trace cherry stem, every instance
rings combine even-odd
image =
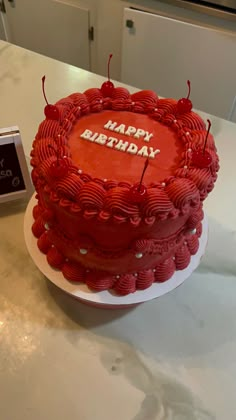
[[[45,80],[46,78],[45,74],[42,78],[42,88],[44,97],[47,105],[49,104],[46,97],[45,90]]]
[[[211,122],[208,118],[207,120],[208,124],[208,128],[204,144],[203,150],[203,154],[205,153],[205,149],[206,147],[207,141],[209,134],[211,126]]]
[[[110,81],[110,63],[113,56],[113,54],[111,54],[109,55],[108,64],[108,81]]]
[[[191,85],[190,80],[187,80],[188,90],[188,94],[186,99],[189,99],[191,91]]]
[[[142,174],[138,188],[138,191],[140,191],[144,175],[149,164],[149,162],[148,157],[145,162]]]
[[[55,147],[50,144],[47,146],[52,149],[56,155],[57,161],[57,166],[59,166],[59,153],[58,148],[56,151]]]

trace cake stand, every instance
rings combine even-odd
[[[183,283],[192,273],[196,269],[200,262],[201,258],[204,254],[207,243],[208,233],[208,224],[206,216],[204,218],[202,224],[202,234],[199,240],[199,248],[197,253],[191,257],[190,263],[186,269],[177,271],[174,274],[169,280],[163,283],[153,283],[153,285],[147,289],[130,294],[126,296],[118,296],[109,291],[95,292],[91,291],[84,283],[72,283],[65,279],[61,271],[52,268],[47,262],[46,257],[37,247],[37,238],[35,238],[31,230],[32,225],[34,221],[32,214],[33,207],[37,204],[34,194],[27,206],[24,221],[24,233],[26,245],[29,253],[35,264],[42,273],[53,283],[67,293],[87,304],[94,306],[110,308],[124,308],[137,305],[144,302],[161,296],[171,291]]]

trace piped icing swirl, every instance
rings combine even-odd
[[[39,248],[46,256],[48,263],[54,268],[61,270],[64,277],[69,281],[76,283],[86,283],[89,288],[97,292],[100,291],[112,289],[119,295],[125,296],[138,290],[143,290],[151,286],[153,282],[157,282],[161,283],[166,281],[173,275],[176,270],[181,270],[187,267],[192,255],[196,254],[199,246],[199,242],[198,238],[201,233],[202,226],[199,222],[195,234],[189,234],[184,242],[181,242],[175,251],[174,257],[170,257],[159,263],[153,269],[143,270],[129,274],[119,274],[115,275],[104,271],[100,271],[91,268],[87,269],[78,262],[72,261],[65,259],[61,253],[53,243],[58,241],[52,231],[44,232],[39,236],[38,243]],[[82,242],[86,243],[86,238],[81,239]]]

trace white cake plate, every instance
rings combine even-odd
[[[84,283],[72,283],[65,279],[61,271],[54,269],[47,263],[46,256],[38,249],[37,240],[32,233],[31,228],[34,221],[32,213],[33,208],[37,203],[34,195],[29,202],[26,211],[24,221],[24,233],[26,245],[29,253],[34,262],[41,272],[53,283],[67,293],[89,305],[110,308],[123,308],[136,305],[164,295],[182,284],[192,273],[196,269],[200,262],[201,258],[204,254],[207,243],[208,235],[208,223],[205,215],[202,225],[202,234],[199,240],[199,248],[197,253],[191,257],[191,261],[186,269],[177,271],[174,274],[169,280],[163,283],[153,283],[153,285],[147,289],[130,294],[126,296],[118,296],[113,294],[108,291],[96,292],[91,291]]]

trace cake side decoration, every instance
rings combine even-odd
[[[56,156],[56,160],[51,163],[49,172],[51,177],[56,178],[61,178],[65,176],[68,172],[68,163],[66,157],[61,154],[61,148],[60,146],[56,146],[58,147],[57,151],[51,144],[48,144],[48,147],[53,151]]]
[[[114,85],[110,80],[110,63],[113,56],[111,53],[109,56],[107,68],[108,78],[108,80],[102,84],[101,89],[101,91],[104,97],[111,97],[114,90]]]
[[[45,93],[45,81],[46,77],[44,75],[42,78],[42,86],[43,94],[46,104],[44,111],[46,118],[54,120],[58,120],[59,118],[59,113],[58,109],[55,105],[49,104]]]
[[[205,140],[204,143],[203,149],[201,150],[195,150],[192,155],[192,164],[200,168],[207,168],[211,166],[212,162],[212,156],[207,150],[206,152],[206,147],[209,134],[211,126],[211,124],[210,120],[207,120],[208,124],[208,127]]]
[[[189,99],[191,91],[191,84],[189,80],[187,80],[188,90],[188,94],[186,98],[181,98],[183,99],[178,100],[177,105],[177,109],[180,114],[191,112],[192,108],[192,103],[190,99]]]
[[[149,163],[149,161],[150,160],[146,159],[141,177],[140,182],[132,186],[130,190],[129,191],[129,197],[131,201],[132,202],[136,203],[140,203],[144,201],[147,195],[147,191],[146,187],[142,184],[143,179]]]

